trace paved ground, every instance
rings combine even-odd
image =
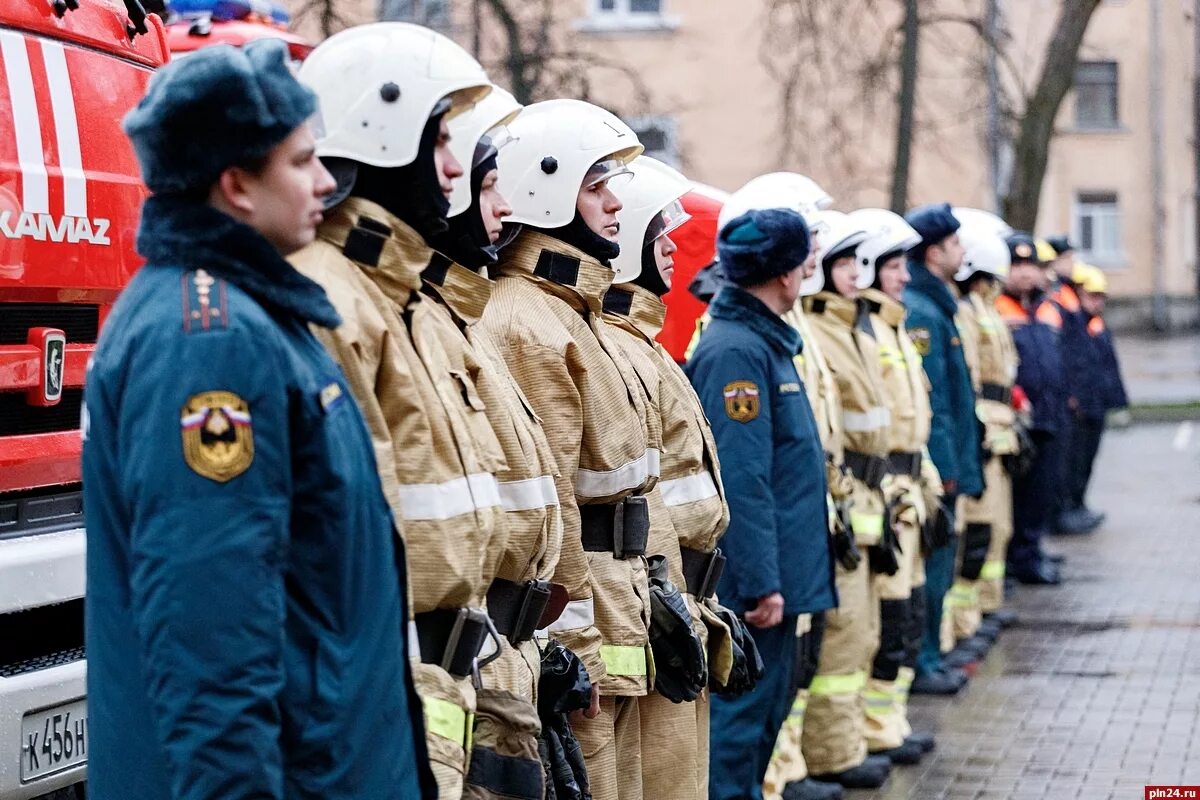
[[[1200,401],[1200,332],[1191,332],[1164,338],[1121,335],[1116,337],[1118,354],[1131,402],[1135,404],[1164,404]]]
[[[1200,784],[1200,424],[1143,425],[1112,432],[1105,440],[1091,497],[1092,504],[1108,513],[1108,524],[1088,538],[1053,538],[1046,549],[1066,553],[1065,584],[1057,588],[1019,589],[1012,603],[1022,616],[1017,626],[1007,631],[967,689],[954,700],[913,698],[913,727],[938,733],[940,748],[919,766],[899,768],[880,792],[848,792],[852,799],[1071,798],[1130,800],[1142,798],[1145,784]]]

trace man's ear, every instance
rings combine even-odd
[[[218,179],[216,188],[221,198],[230,208],[245,214],[252,214],[254,210],[254,203],[248,190],[248,172],[238,167],[229,167],[222,172]]]

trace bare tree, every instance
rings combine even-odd
[[[897,130],[891,192],[891,210],[902,215],[908,206],[908,192],[912,142],[914,137],[914,119],[916,103],[916,89],[919,65],[919,37],[920,25],[918,0],[905,0],[904,25],[904,39],[900,61],[900,84],[897,96]]]
[[[1092,16],[1102,0],[1062,0],[1052,36],[1047,46],[1041,70],[1032,95],[1026,98],[1013,148],[1013,169],[1010,187],[1003,200],[1003,215],[1014,228],[1032,230],[1036,223],[1041,193],[1056,116],[1063,99],[1073,83],[1076,64],[1083,38]]]

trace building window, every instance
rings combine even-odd
[[[1075,103],[1075,127],[1082,129],[1115,129],[1120,127],[1118,107],[1118,64],[1114,62],[1080,62],[1076,67],[1074,79]]]
[[[587,32],[615,32],[672,30],[678,26],[678,19],[667,15],[664,0],[588,0],[588,15],[584,18],[576,21],[575,27],[579,30]]]
[[[1125,266],[1125,256],[1122,248],[1120,214],[1117,194],[1113,193],[1092,192],[1077,194],[1074,211],[1073,234],[1083,260],[1105,268],[1117,268]]]
[[[652,157],[677,168],[681,165],[678,144],[677,125],[675,119],[669,116],[655,115],[628,118],[627,123],[637,135],[644,148],[644,155]]]
[[[409,22],[440,30],[446,30],[450,23],[449,0],[379,0],[379,20]]]

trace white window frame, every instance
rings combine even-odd
[[[1128,267],[1122,236],[1122,221],[1120,195],[1114,191],[1076,191],[1072,206],[1072,237],[1079,250],[1080,259],[1106,270],[1120,270]],[[1085,217],[1092,219],[1092,248],[1086,247],[1083,230]]]
[[[647,150],[643,154],[657,159],[677,169],[680,168],[680,153],[678,129],[678,123],[675,116],[664,114],[631,116],[625,119],[626,123],[636,132],[652,127],[657,128],[663,132],[665,143],[664,149],[658,150]]]
[[[679,18],[666,13],[667,0],[659,0],[659,10],[655,12],[633,11],[631,0],[612,0],[614,9],[601,9],[601,0],[587,0],[587,16],[574,22],[577,31],[595,33],[620,33],[646,31],[650,32],[675,30],[680,24]]]
[[[1112,100],[1112,121],[1103,123],[1085,122],[1080,121],[1080,105],[1079,88],[1080,84],[1073,79],[1073,125],[1075,130],[1082,131],[1095,131],[1102,132],[1123,130],[1120,105],[1121,87],[1121,65],[1119,61],[1113,60],[1095,60],[1093,61],[1080,61],[1076,67],[1077,73],[1080,67],[1104,65],[1113,67]]]

